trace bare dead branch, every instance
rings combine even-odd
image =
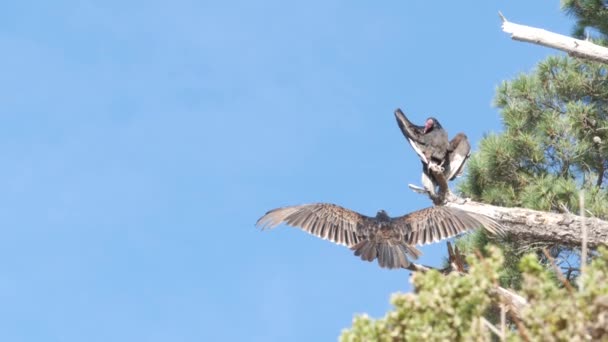
[[[493,324],[483,317],[481,317],[481,322],[492,332],[502,341],[505,337],[501,331],[493,325]]]
[[[581,237],[582,242],[581,251],[581,258],[580,262],[581,266],[581,276],[585,271],[587,261],[588,247],[588,228],[586,224],[585,216],[584,199],[584,191],[581,191],[579,197],[579,203],[582,223],[581,221],[582,228]],[[581,282],[580,289],[582,292],[584,286],[583,282]]]
[[[562,283],[569,293],[571,297],[572,297],[574,293],[574,289],[556,264],[554,259],[547,250],[548,249],[544,248],[542,249],[543,253],[550,263],[555,272],[557,277]]]
[[[511,316],[517,328],[516,330],[524,341],[528,342],[531,340],[528,332],[526,328],[519,317],[517,316]]]
[[[506,336],[506,309],[504,304],[502,304],[500,305],[500,309],[501,337],[501,341],[504,341]]]
[[[603,63],[608,63],[608,48],[597,45],[585,40],[576,39],[571,37],[554,33],[543,29],[512,23],[510,22],[499,12],[502,22],[502,30],[506,33],[511,34],[511,39],[531,43],[556,49],[566,52],[572,56],[590,60]]]
[[[452,248],[452,244],[448,241],[447,243],[448,253],[448,260],[450,265],[455,271],[463,273],[466,271],[465,266],[464,258],[460,252],[458,248],[459,247]]]
[[[536,243],[540,242],[576,248],[582,247],[582,232],[583,222],[586,222],[587,234],[587,246],[594,249],[601,245],[608,245],[608,222],[595,218],[589,218],[585,219],[577,215],[566,213],[559,213],[539,211],[525,208],[511,207],[502,207],[461,199],[451,199],[444,205],[459,208],[463,210],[486,215],[502,225],[512,238],[520,243]]]
[[[457,197],[447,187],[443,173],[439,172],[433,172],[440,185],[440,191],[434,196],[427,192],[424,193],[432,200],[435,205],[444,205],[459,208],[463,210],[485,215],[500,223],[507,232],[521,245],[529,245],[533,244],[548,245],[553,244],[575,248],[583,246],[583,235],[586,239],[585,246],[594,249],[601,245],[608,245],[608,222],[595,218],[586,218],[568,212],[564,213],[548,212],[516,207],[503,207],[495,206]],[[419,194],[423,192],[413,190]],[[582,232],[584,225],[586,232]]]

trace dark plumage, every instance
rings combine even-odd
[[[448,139],[448,135],[441,125],[438,120],[432,117],[428,118],[425,122],[425,126],[421,126],[415,125],[409,121],[403,112],[399,108],[395,112],[398,125],[410,144],[425,164],[429,164],[429,162],[434,161],[438,164],[442,164],[446,156],[449,144]]]
[[[452,180],[456,177],[461,175],[463,171],[464,165],[470,154],[470,146],[467,136],[463,133],[458,133],[452,140],[448,142],[448,134],[442,127],[438,120],[432,117],[426,120],[425,126],[420,126],[412,124],[400,109],[396,109],[395,114],[398,124],[402,132],[412,147],[419,156],[422,162],[423,167],[422,182],[426,189],[434,194],[437,182],[429,171],[428,167],[430,163],[435,163],[443,167],[446,180]]]
[[[379,211],[375,217],[366,216],[334,204],[326,203],[315,203],[278,208],[269,211],[257,221],[256,225],[262,229],[275,227],[283,223],[294,227],[298,227],[311,234],[316,236],[350,248],[356,256],[360,256],[363,260],[372,261],[377,258],[380,266],[384,268],[404,268],[410,265],[407,255],[415,260],[421,253],[412,245],[421,244],[427,244],[451,237],[471,229],[482,228],[493,234],[503,234],[501,226],[490,218],[483,215],[468,212],[455,208],[442,206],[427,208],[410,213],[406,215],[390,218],[384,210]]]
[[[450,142],[448,148],[448,163],[446,163],[444,173],[447,180],[452,180],[462,174],[466,160],[469,158],[470,154],[471,147],[467,137],[464,133],[460,132]]]

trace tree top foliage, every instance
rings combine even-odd
[[[500,300],[492,291],[496,285],[503,259],[500,249],[490,248],[486,258],[474,257],[468,259],[470,267],[468,275],[462,276],[452,273],[446,277],[435,270],[425,273],[415,273],[412,278],[416,293],[395,294],[391,301],[394,307],[385,317],[375,320],[365,315],[355,317],[351,328],[342,332],[341,341],[351,342],[368,341],[421,341],[490,340],[492,333],[483,317],[497,311]],[[517,323],[505,326],[506,340],[562,340],[566,341],[585,340],[608,340],[608,285],[608,249],[601,248],[597,256],[578,280],[580,287],[571,292],[556,280],[554,274],[541,265],[533,253],[521,259],[519,266],[523,274],[523,281],[521,293],[528,303]],[[494,319],[492,324],[500,327],[499,319]]]
[[[488,134],[480,143],[479,152],[473,155],[468,165],[468,174],[460,190],[474,199],[497,205],[508,206],[521,206],[533,209],[551,211],[578,211],[578,192],[584,189],[586,193],[586,207],[593,215],[604,219],[608,217],[608,193],[605,186],[608,163],[608,71],[604,65],[565,57],[550,57],[540,63],[532,73],[520,75],[513,80],[503,82],[498,88],[494,104],[499,108],[505,131],[499,134]]]
[[[594,38],[595,42],[604,45],[608,40],[608,4],[606,1],[598,0],[562,0],[562,7],[566,12],[566,13],[575,18],[576,22],[573,32],[574,36],[581,39],[587,38],[587,29],[592,28],[596,30],[598,34],[593,37],[594,35],[590,33],[589,36]]]
[[[503,206],[520,206],[538,210],[578,212],[578,192],[585,189],[586,199],[585,206],[591,214],[603,219],[608,218],[608,192],[605,185],[608,175],[608,71],[607,65],[564,57],[550,57],[539,63],[533,72],[519,75],[515,79],[503,82],[497,89],[495,104],[499,109],[505,130],[499,134],[489,134],[481,141],[478,152],[471,159],[468,165],[468,175],[459,190],[476,200]],[[576,19],[575,36],[584,37],[586,30],[591,30],[595,35],[596,42],[608,42],[608,3],[600,0],[564,0],[561,8]]]

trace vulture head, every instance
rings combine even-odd
[[[430,117],[426,120],[423,133],[425,134],[433,130],[434,129],[438,129],[442,128],[441,124],[439,123],[437,119],[433,117]]]
[[[381,222],[384,221],[390,221],[391,218],[385,210],[379,210],[376,215],[376,219]]]

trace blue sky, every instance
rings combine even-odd
[[[0,4],[0,156],[0,340],[7,341],[333,341],[358,312],[378,317],[388,310],[390,293],[410,290],[408,271],[388,271],[354,257],[351,251],[285,226],[269,232],[256,231],[253,223],[270,208],[310,202],[333,202],[372,216],[381,207],[396,216],[431,205],[428,200],[407,190],[407,183],[419,183],[421,165],[394,123],[393,110],[400,106],[417,123],[434,114],[451,133],[465,131],[475,147],[484,134],[502,130],[498,112],[490,105],[498,83],[532,69],[538,60],[558,52],[511,40],[500,30],[499,9],[513,21],[568,34],[573,23],[560,12],[558,1],[417,2],[321,1],[172,1],[24,1]],[[440,265],[446,245],[423,246],[422,264]]]

